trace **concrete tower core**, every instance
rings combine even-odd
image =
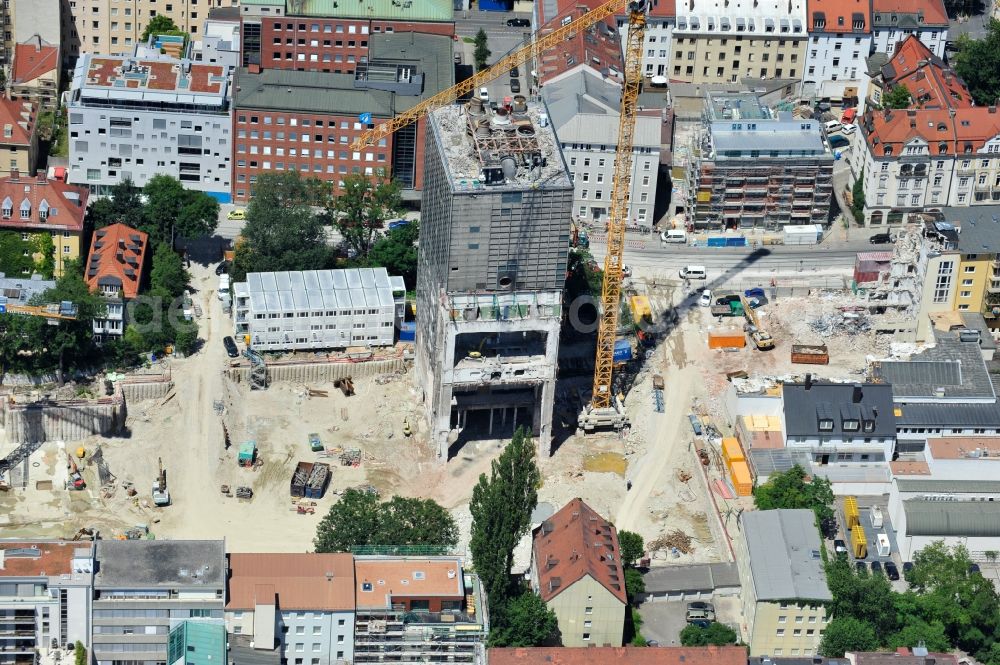
[[[549,452],[559,339],[574,187],[543,103],[526,103],[520,97],[509,107],[492,110],[478,101],[441,108],[429,116],[420,235],[417,292],[416,375],[423,390],[432,439],[443,462],[469,441],[508,438],[517,426],[529,426],[544,451]]]

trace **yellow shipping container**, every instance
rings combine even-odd
[[[845,529],[851,529],[860,524],[860,517],[856,499],[854,496],[845,497],[844,506],[845,521],[846,519]]]
[[[746,460],[743,451],[738,440],[734,437],[724,437],[721,445],[723,458],[727,467],[731,470],[734,462]]]
[[[867,555],[867,548],[866,537],[863,529],[859,524],[855,524],[851,529],[851,542],[854,555],[856,559],[864,559]]]
[[[752,496],[753,483],[752,476],[748,465],[745,460],[741,460],[732,462],[731,473],[732,483],[737,495],[743,497]]]

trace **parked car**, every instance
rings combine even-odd
[[[850,135],[856,131],[856,126],[852,124],[842,123],[842,133],[846,135]]]
[[[903,563],[903,571],[904,575],[909,572],[913,570],[914,566],[913,562],[908,561]]]
[[[232,358],[236,358],[240,355],[236,344],[234,339],[230,336],[223,337],[223,343],[229,357]]]
[[[519,70],[517,66],[511,68],[509,74],[510,78],[518,78],[519,76]]]
[[[838,524],[836,518],[832,517],[824,519],[821,524],[821,531],[824,537],[829,540],[835,539],[838,529]]]
[[[689,414],[689,421],[691,424],[693,431],[696,436],[701,436],[703,431],[700,419],[697,415],[693,414]]]
[[[855,563],[855,567],[858,574],[867,573],[868,569],[865,560],[856,560]]]
[[[877,560],[871,562],[871,568],[872,574],[883,574],[883,568],[881,562]]]
[[[230,266],[228,261],[222,261],[215,270],[215,274],[219,276],[228,272]]]
[[[479,98],[483,101],[489,101],[489,93],[487,87],[481,87],[479,93]]]
[[[894,562],[890,561],[885,563],[884,567],[886,576],[892,581],[896,581],[900,579],[900,575],[897,567]]]
[[[850,141],[845,136],[841,135],[832,135],[828,137],[828,143],[832,149],[843,148],[848,148],[850,145]]]
[[[748,298],[765,298],[765,292],[763,288],[757,287],[752,288],[744,290],[744,296]]]
[[[388,222],[386,226],[387,230],[391,231],[396,229],[401,228],[411,223],[413,220],[403,219],[397,219]]]
[[[702,291],[702,292],[698,302],[699,306],[704,307],[710,307],[712,304],[712,293],[710,289],[706,289]]]
[[[506,24],[510,27],[530,27],[530,20],[526,18],[512,18],[507,20]]]
[[[704,621],[709,623],[715,620],[716,616],[714,608],[710,603],[702,602],[695,602],[687,604],[686,617],[687,623],[695,623]]]
[[[834,549],[835,553],[839,555],[841,554],[846,555],[848,552],[847,546],[845,541],[841,539],[834,539]]]
[[[227,220],[244,220],[246,215],[245,210],[241,209],[235,209],[227,212]]]
[[[979,573],[981,572],[980,567],[979,565],[975,563],[971,563],[969,566],[968,571],[970,574],[973,573]]]
[[[886,244],[890,244],[892,241],[891,235],[888,233],[879,233],[871,236],[869,242],[873,245]]]
[[[521,89],[519,79],[515,79],[511,78],[510,81],[510,89],[512,93],[519,93]]]

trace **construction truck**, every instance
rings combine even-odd
[[[166,506],[170,504],[170,495],[167,486],[165,469],[163,467],[161,457],[158,461],[159,472],[157,479],[153,482],[152,489],[152,497],[155,506]]]
[[[745,317],[747,321],[746,331],[755,347],[759,350],[769,350],[774,348],[775,344],[774,340],[770,334],[762,329],[755,310],[747,300],[745,296],[741,295],[739,299]]]

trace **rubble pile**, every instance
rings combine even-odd
[[[852,308],[823,314],[809,321],[809,328],[820,337],[828,338],[834,335],[855,335],[871,331],[872,325],[868,315]]]

